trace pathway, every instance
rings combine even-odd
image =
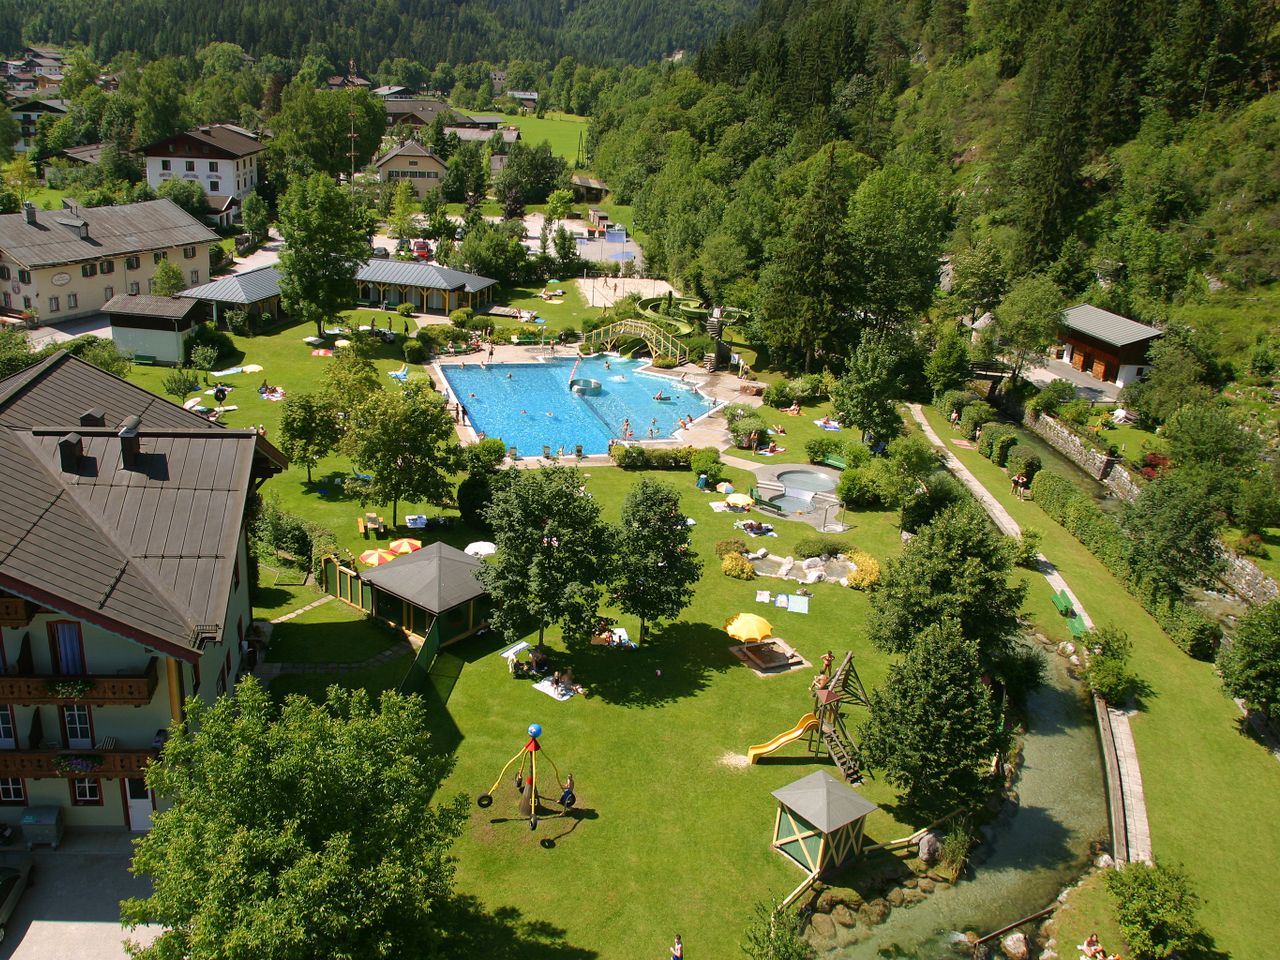
[[[1152,846],[1140,768],[1127,712],[1108,705],[1106,709],[1110,723],[1120,783],[1111,785],[1110,793],[1123,797],[1123,805],[1129,862],[1152,862]],[[941,440],[926,419],[919,404],[908,404],[912,415],[926,436],[941,452],[948,470],[962,482],[979,501],[1000,530],[1010,536],[1021,536],[1021,528],[1008,512]],[[1065,580],[1043,554],[1038,554],[1041,570],[1052,589],[1065,591],[1086,625],[1092,630],[1093,621]]]

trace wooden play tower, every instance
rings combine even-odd
[[[814,756],[828,755],[849,784],[859,783],[863,779],[860,752],[846,726],[843,711],[848,705],[869,707],[869,699],[854,665],[852,652],[848,651],[825,688],[814,691],[813,714],[819,722],[810,729],[806,743]]]

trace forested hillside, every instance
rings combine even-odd
[[[590,133],[595,165],[649,236],[650,264],[711,300],[756,305],[761,321],[754,335],[783,356],[798,356],[828,334],[808,326],[817,314],[834,333],[826,353],[838,362],[866,326],[893,326],[926,308],[917,267],[934,253],[952,256],[956,285],[941,307],[958,315],[993,308],[1026,277],[1053,283],[1061,300],[1082,299],[1161,325],[1220,285],[1251,290],[1280,277],[1280,95],[1270,93],[1276,66],[1275,5],[1264,0],[1057,0],[931,0],[765,0],[753,21],[727,33],[701,52],[690,71],[635,71],[601,97]]]
[[[684,47],[695,48],[746,17],[755,7],[754,0],[397,0],[219,0],[10,0],[0,32],[0,49],[17,49],[24,42],[84,42],[103,61],[124,50],[136,51],[148,59],[188,54],[213,41],[235,42],[255,56],[271,54],[296,61],[311,53],[337,64],[353,58],[367,71],[388,58],[403,57],[427,63],[495,62],[517,58],[555,60],[567,54],[592,63],[647,62]]]

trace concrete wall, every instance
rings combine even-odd
[[[154,258],[157,253],[178,267],[189,286],[209,281],[209,242],[195,244],[194,257],[184,257],[182,246],[139,251],[137,268],[128,269],[126,257],[120,256],[93,262],[97,272],[91,277],[84,277],[81,263],[38,268],[31,271],[31,283],[20,283],[17,271],[27,268],[6,255],[5,261],[10,268],[11,277],[4,285],[3,295],[11,309],[34,311],[42,323],[55,323],[100,313],[106,302],[114,295],[132,293],[149,294],[158,264]],[[111,273],[102,273],[103,263],[111,263]],[[37,217],[51,217],[52,213],[41,211]],[[51,298],[56,298],[58,310],[54,310]]]

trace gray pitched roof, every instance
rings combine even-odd
[[[280,294],[279,274],[275,266],[265,266],[252,270],[227,276],[183,291],[182,296],[209,302],[240,304],[253,304]]]
[[[390,122],[394,124],[398,120],[412,115],[422,122],[429,124],[433,122],[436,115],[443,114],[447,122],[454,122],[465,118],[442,101],[428,98],[384,98],[384,105]]]
[[[1114,346],[1121,347],[1160,336],[1160,330],[1088,304],[1082,304],[1063,311],[1063,325]]]
[[[66,148],[62,151],[64,155],[71,159],[88,164],[96,164],[100,161],[104,144],[96,143]]]
[[[356,280],[444,290],[464,289],[471,294],[496,284],[496,280],[443,267],[433,263],[411,262],[386,259],[372,259],[358,269]]]
[[[36,211],[36,224],[28,224],[23,213],[0,215],[0,251],[22,264],[32,268],[108,258],[217,240],[217,236],[166,198],[138,203],[105,207],[77,207],[75,211]],[[79,222],[88,223],[88,237],[82,239],[77,228]]]
[[[199,301],[178,296],[168,297],[145,295],[121,294],[113,297],[102,308],[104,313],[134,316],[144,316],[180,320],[185,318],[200,306]]]
[[[510,144],[520,139],[520,133],[518,129],[509,127],[495,129],[483,127],[472,127],[450,126],[445,128],[446,133],[451,133],[459,137],[463,141],[487,142],[496,133],[500,133],[504,143]]]
[[[253,475],[267,461],[278,470],[285,459],[252,430],[225,430],[66,354],[59,354],[0,383],[0,484],[7,493],[0,500],[0,585],[16,594],[93,623],[152,648],[189,660],[197,656],[194,629],[197,625],[224,625],[243,513]],[[118,430],[122,418],[140,414],[140,456],[135,469],[123,468]],[[57,443],[72,431],[81,436],[82,455],[73,471],[63,470]],[[92,406],[104,411],[106,427],[80,425],[80,415]]]
[[[439,614],[484,594],[486,590],[477,577],[482,561],[442,542],[436,542],[421,549],[360,573],[360,578],[386,592],[412,603],[433,614]]]
[[[414,140],[407,140],[389,150],[374,161],[375,165],[380,167],[392,159],[403,156],[410,157],[429,157],[435,159],[443,165],[444,163],[433,151]]]
[[[878,805],[864,798],[846,784],[837,781],[824,771],[819,771],[772,792],[773,796],[784,805],[824,833],[830,833],[878,809]]]
[[[245,157],[258,153],[265,149],[265,145],[255,136],[244,128],[229,124],[213,124],[192,128],[146,146],[142,152],[147,155],[167,155],[167,151],[159,149],[173,142],[186,139],[193,140],[214,150],[214,156]]]

